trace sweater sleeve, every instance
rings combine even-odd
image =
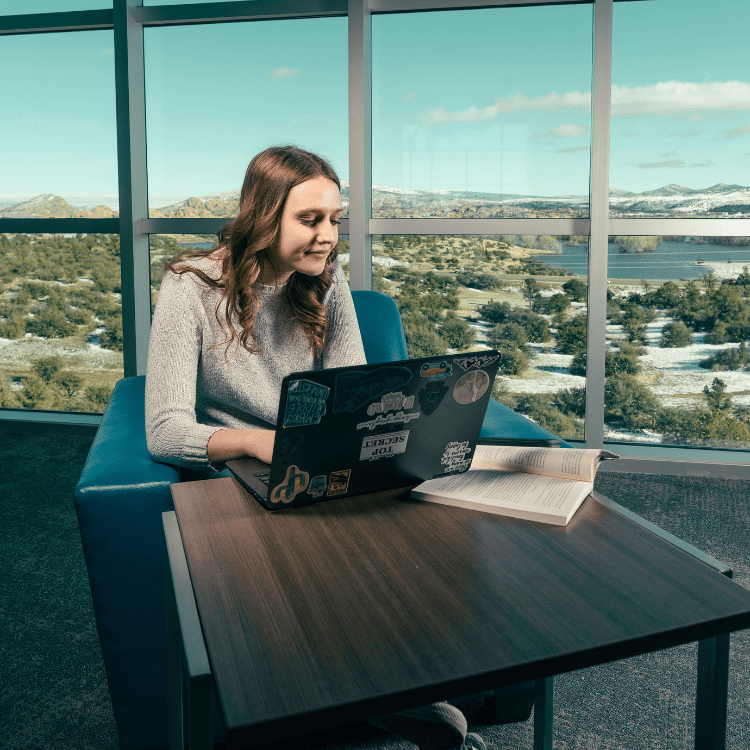
[[[202,287],[192,274],[177,275],[167,272],[161,286],[152,323],[147,365],[145,409],[147,446],[154,460],[197,469],[212,469],[207,452],[207,444],[212,434],[222,427],[199,424],[196,417],[196,387],[204,330],[204,311],[201,302]]]
[[[322,355],[322,368],[332,368],[365,364],[366,360],[355,309],[348,283],[345,274],[337,262],[333,282],[327,294],[326,303],[327,326],[326,339]]]

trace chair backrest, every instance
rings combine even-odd
[[[405,360],[409,358],[403,326],[399,311],[393,299],[384,293],[373,291],[353,291],[352,294],[366,357],[368,364],[381,362]]]

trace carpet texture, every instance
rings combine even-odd
[[[5,434],[0,434],[0,451],[5,469],[0,480],[0,747],[4,750],[115,750],[118,746],[99,647],[73,503],[73,490],[91,443],[89,438]],[[693,644],[555,677],[554,750],[687,750],[693,743],[697,646]],[[730,566],[738,583],[750,588],[750,482],[599,472],[596,490]],[[731,636],[727,749],[742,750],[750,747],[750,637],[744,632]],[[414,750],[412,746],[364,723],[277,744],[285,750]],[[483,700],[455,701],[466,713],[471,731],[479,732],[494,750],[532,748],[533,723],[493,726]]]

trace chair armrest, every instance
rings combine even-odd
[[[179,469],[153,461],[146,446],[144,401],[145,377],[121,379],[116,385],[91,448],[75,492],[75,504],[90,583],[95,616],[122,748],[166,746],[163,581],[163,533],[161,513],[173,510],[170,485],[179,480]]]
[[[493,399],[490,398],[481,430],[479,442],[492,442],[492,438],[499,438],[511,444],[515,443],[521,445],[525,443],[538,444],[543,444],[547,441],[559,441],[560,447],[571,448],[572,446],[565,441],[558,438],[552,433],[540,426],[523,415],[517,413]]]

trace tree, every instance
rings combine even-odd
[[[528,337],[524,327],[515,323],[504,323],[495,326],[488,335],[488,342],[492,346],[497,348],[501,346],[505,343],[513,344],[524,351],[528,352],[526,345],[528,341]]]
[[[585,351],[586,347],[587,333],[587,322],[586,315],[579,315],[565,322],[558,328],[556,344],[557,350],[563,353],[575,355]]]
[[[547,308],[550,314],[559,316],[564,315],[571,306],[570,298],[566,295],[561,293],[557,293],[547,299]]]
[[[522,295],[527,301],[530,307],[532,306],[534,298],[539,294],[539,284],[534,278],[526,278],[524,281],[524,285],[522,291]]]
[[[69,322],[61,311],[55,308],[47,308],[37,312],[34,317],[28,320],[26,324],[26,331],[40,337],[49,338],[62,338],[70,335],[74,333],[76,329],[75,325]]]
[[[72,398],[75,392],[80,389],[83,383],[83,379],[77,374],[68,371],[60,373],[55,377],[53,382],[61,387],[67,394],[68,398]]]
[[[531,357],[515,345],[509,342],[498,347],[499,356],[498,365],[498,372],[503,375],[514,376],[519,375],[527,369]]]
[[[409,314],[402,317],[407,344],[408,351],[410,358],[416,358],[434,356],[441,356],[447,353],[446,341],[438,334],[434,323],[427,316],[416,314]]]
[[[577,278],[572,278],[563,284],[562,288],[566,295],[572,300],[578,302],[585,302],[587,298],[587,284]]]
[[[623,374],[615,378],[607,378],[605,385],[605,420],[623,423],[625,427],[632,429],[641,429],[655,426],[658,403],[654,395],[632,375]]]
[[[709,409],[713,412],[728,412],[732,406],[731,398],[726,393],[726,383],[719,378],[715,377],[710,388],[706,385],[703,389]]]
[[[680,348],[688,346],[692,343],[692,330],[679,320],[665,325],[662,332],[662,338],[660,343],[660,347],[665,348]]]
[[[46,383],[50,383],[62,369],[64,363],[61,357],[57,356],[39,358],[32,366],[32,370]]]
[[[444,321],[438,330],[439,335],[447,341],[449,348],[460,351],[468,349],[474,342],[476,337],[474,329],[463,319],[458,317],[453,311],[449,311]]]
[[[616,236],[615,241],[618,245],[621,252],[631,253],[653,252],[661,242],[663,238],[658,236]]]

